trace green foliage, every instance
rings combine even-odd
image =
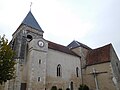
[[[14,53],[10,46],[8,44],[8,40],[4,38],[6,37],[4,36],[1,38],[0,36],[0,84],[4,83],[2,82],[6,82],[6,81],[14,78],[15,66],[14,68],[15,62],[13,59]]]
[[[56,86],[52,86],[51,90],[57,90],[57,87]]]
[[[78,90],[89,90],[89,87],[87,85],[84,84],[80,85],[80,86]]]

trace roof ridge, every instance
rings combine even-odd
[[[59,44],[49,41],[48,42],[48,46],[51,50],[52,49],[66,53],[72,55],[80,57],[81,56],[79,56],[72,51],[66,46]]]
[[[73,49],[78,47],[82,47],[88,49],[92,49],[86,45],[75,40],[73,40],[67,47],[71,49]]]
[[[112,46],[111,42],[110,44],[107,44],[103,46],[93,49],[94,50],[103,48],[108,46]]]
[[[85,48],[92,49],[90,47],[85,44],[84,44],[80,42],[76,41],[76,42],[80,44]]]
[[[49,42],[62,46],[68,48],[64,45],[60,44],[47,40]]]

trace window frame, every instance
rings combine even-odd
[[[39,76],[37,81],[40,82],[41,81],[41,77]]]
[[[60,64],[58,64],[57,67],[57,77],[62,77],[62,68]]]
[[[80,68],[76,67],[76,76],[79,77],[79,69]]]

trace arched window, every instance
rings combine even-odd
[[[79,77],[79,69],[80,68],[76,67],[76,76]]]
[[[57,76],[60,77],[62,76],[62,68],[60,64],[58,64],[57,67]]]

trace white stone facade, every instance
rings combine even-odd
[[[70,83],[73,82],[73,85],[74,89],[78,89],[78,88],[81,83],[81,68],[80,57],[76,55],[67,54],[67,53],[52,49],[51,50],[48,46],[48,42],[42,38],[38,38],[40,39],[33,39],[30,43],[29,41],[27,51],[28,51],[26,55],[26,59],[24,63],[21,64],[17,63],[16,68],[16,74],[17,76],[15,80],[14,81],[15,84],[13,85],[17,84],[17,86],[15,87],[9,87],[9,90],[15,89],[20,90],[22,82],[26,84],[26,89],[24,90],[49,90],[53,87],[51,86],[55,86],[59,89],[63,89],[70,88]],[[60,65],[61,65],[61,76],[57,76],[57,66]],[[45,46],[41,47],[38,45],[38,41],[43,41],[44,45]],[[76,72],[76,68],[78,68],[78,72]],[[19,82],[16,81],[18,80]]]

